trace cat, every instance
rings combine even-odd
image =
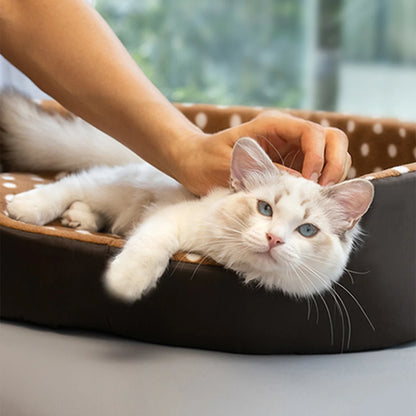
[[[38,105],[16,93],[3,93],[0,97],[0,129],[6,161],[19,169],[47,169],[76,171],[60,180],[17,195],[7,205],[10,218],[32,224],[43,225],[59,217],[64,225],[90,231],[108,230],[127,238],[123,249],[109,264],[104,276],[104,284],[110,294],[127,302],[134,302],[154,288],[167,267],[170,258],[177,251],[197,252],[236,272],[247,283],[253,281],[267,289],[279,290],[288,295],[300,298],[323,292],[341,277],[356,239],[360,233],[358,222],[370,206],[374,193],[373,185],[368,180],[356,179],[325,187],[277,168],[258,143],[252,138],[242,137],[236,143],[232,152],[229,188],[218,187],[199,199],[174,180],[148,164],[122,145],[77,117],[64,117],[44,112]]]

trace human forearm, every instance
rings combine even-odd
[[[205,135],[169,103],[140,70],[108,26],[95,10],[82,0],[0,0],[0,52],[25,73],[38,85],[71,111],[117,139],[150,163],[179,181],[195,194],[204,194],[214,187],[220,185],[227,185],[232,147],[239,137],[246,136],[258,138],[265,148],[279,149],[279,155],[284,158],[291,154],[300,155],[294,167],[307,178],[318,180],[323,185],[341,180],[346,174],[352,161],[347,151],[348,141],[344,133],[279,113],[263,116],[242,125],[211,135]]]
[[[170,170],[170,164],[174,163],[176,152],[187,136],[199,135],[200,131],[172,106],[168,101],[153,85],[140,70],[108,26],[94,10],[82,0],[8,0],[0,0],[2,8],[0,29],[1,53],[25,73],[29,74],[33,81],[67,108],[117,139],[154,165],[172,176],[177,176]]]

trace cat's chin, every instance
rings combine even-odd
[[[259,266],[258,269],[265,272],[272,272],[277,271],[276,269],[282,266],[283,266],[282,261],[282,260],[277,257],[273,256],[272,252],[268,251],[265,251],[261,252],[257,252],[254,254],[256,259],[256,264],[260,265]]]
[[[277,259],[269,252],[253,253],[251,264],[246,263],[239,268],[234,263],[234,270],[239,269],[238,274],[243,278],[246,283],[255,283],[259,286],[271,291],[278,291],[295,298],[305,298],[320,294],[330,289],[334,281],[338,280],[337,278],[333,279],[316,279],[311,275],[305,279],[301,279],[302,274],[296,272],[289,268],[287,262],[283,259]]]
[[[328,281],[314,282],[310,284],[304,282],[300,282],[292,276],[288,276],[275,270],[275,273],[266,273],[256,278],[250,278],[246,279],[246,283],[252,280],[257,280],[258,284],[267,290],[274,291],[279,291],[291,297],[299,299],[311,297],[325,292],[331,288],[332,282]]]

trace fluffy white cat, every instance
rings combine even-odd
[[[198,252],[237,272],[245,282],[254,281],[268,289],[277,289],[294,296],[305,297],[324,291],[342,275],[358,232],[358,222],[373,200],[373,186],[369,181],[357,179],[326,187],[278,170],[254,139],[240,138],[233,149],[230,171],[230,188],[217,188],[205,197],[197,198],[175,181],[143,161],[119,143],[76,117],[68,118],[48,114],[32,102],[17,94],[7,93],[0,97],[0,124],[6,160],[17,169],[77,170],[86,169],[68,176],[58,181],[15,196],[8,206],[9,215],[14,219],[41,226],[61,216],[63,225],[93,231],[105,228],[128,238],[124,248],[110,263],[103,280],[110,293],[126,301],[135,301],[156,286],[158,280],[164,272],[172,255],[178,251]]]

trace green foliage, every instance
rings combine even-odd
[[[303,50],[303,0],[139,0],[96,0],[96,7],[118,36],[138,64],[147,75],[170,100],[224,104],[264,105],[290,107],[300,107],[302,98]]]

